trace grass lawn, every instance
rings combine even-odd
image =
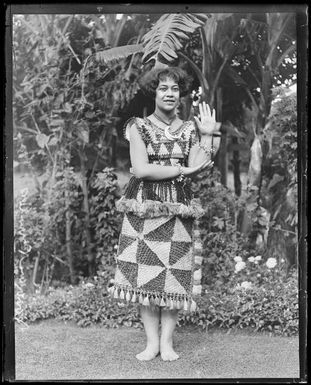
[[[137,379],[190,378],[194,379],[235,378],[299,378],[299,350],[298,337],[279,337],[249,332],[233,332],[229,334],[219,331],[205,332],[193,327],[181,327],[176,329],[175,340],[175,349],[180,356],[179,360],[172,362],[163,362],[159,356],[148,362],[139,362],[134,355],[144,349],[144,334],[142,330],[133,328],[107,329],[98,327],[80,328],[75,325],[52,321],[45,321],[39,324],[31,325],[27,328],[17,324],[15,333],[16,345],[16,380],[94,380],[117,379]]]

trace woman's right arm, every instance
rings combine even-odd
[[[172,166],[165,166],[153,164],[150,164],[148,160],[148,156],[145,144],[140,135],[135,124],[134,124],[129,128],[130,150],[130,157],[133,170],[135,176],[140,179],[153,180],[162,180],[174,178],[180,176],[180,171],[178,167]],[[189,176],[196,172],[200,171],[203,168],[208,165],[206,162],[204,162],[198,166],[190,168],[191,167],[182,167],[185,176]]]

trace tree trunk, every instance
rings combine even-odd
[[[233,155],[232,164],[233,168],[234,184],[235,193],[237,196],[241,196],[242,185],[240,177],[240,154],[238,150],[233,150]],[[233,137],[232,140],[233,145],[237,145],[238,143],[238,139],[235,137]]]
[[[36,280],[38,271],[39,264],[40,254],[38,254],[35,259],[35,263],[32,277],[32,290],[33,292],[35,288],[39,286],[36,284]]]
[[[84,229],[86,238],[87,248],[88,273],[90,277],[91,276],[95,275],[95,259],[94,254],[92,250],[92,245],[90,229],[90,214],[88,196],[87,180],[85,162],[83,153],[79,152],[81,165],[82,182],[83,202],[83,206],[85,214],[85,225]]]
[[[65,191],[66,201],[66,243],[67,259],[69,267],[70,275],[70,280],[71,284],[75,284],[76,283],[76,279],[75,272],[73,264],[72,248],[71,235],[71,225],[69,204],[68,191]]]

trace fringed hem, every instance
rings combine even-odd
[[[117,285],[114,285],[108,289],[109,292],[112,298],[126,303],[138,303],[142,305],[151,307],[156,306],[163,308],[167,310],[182,310],[188,312],[194,312],[197,308],[197,304],[193,298],[189,296],[185,295],[175,295],[154,293],[146,292],[142,290],[129,288]]]
[[[196,200],[192,200],[188,206],[182,203],[160,202],[161,201],[145,200],[144,202],[140,202],[134,199],[128,199],[123,197],[118,201],[116,203],[116,207],[118,211],[123,212],[131,212],[135,214],[140,217],[150,218],[162,216],[175,215],[180,216],[185,218],[187,217],[198,218],[202,217],[205,213],[204,209],[201,206]]]

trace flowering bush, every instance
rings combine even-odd
[[[274,268],[277,264],[277,262],[275,258],[270,257],[270,259],[269,257],[266,263],[266,266],[270,269]]]
[[[257,288],[261,288],[265,287],[268,290],[273,289],[276,284],[285,282],[288,278],[288,273],[285,261],[281,259],[279,264],[276,258],[270,257],[265,262],[261,255],[256,256],[250,256],[245,259],[245,261],[239,256],[234,258],[235,263],[234,270],[231,275],[230,283],[228,287],[232,290],[242,288],[246,289]],[[298,278],[295,285],[298,289]]]
[[[298,300],[297,277],[293,271],[284,282],[260,286],[256,286],[250,281],[243,280],[243,276],[235,277],[238,282],[234,288],[226,287],[222,290],[213,290],[204,284],[204,292],[200,301],[198,310],[191,314],[181,311],[179,315],[178,326],[190,324],[196,325],[204,329],[217,328],[227,329],[234,328],[251,328],[256,331],[266,331],[282,335],[298,335]],[[71,286],[55,289],[51,288],[46,295],[37,294],[29,295],[24,299],[22,317],[20,321],[29,323],[50,318],[54,318],[59,320],[76,322],[81,328],[96,324],[106,327],[117,328],[121,326],[134,327],[142,327],[137,306],[120,304],[110,298],[107,288],[110,278],[110,272],[103,272],[93,279],[86,282],[82,281],[78,286]],[[236,274],[238,275],[245,272],[245,268]],[[264,270],[265,264],[261,263]],[[248,261],[245,266],[249,266]]]
[[[251,286],[244,281],[236,290],[229,292],[225,294],[220,291],[216,292],[207,288],[200,304],[200,310],[193,315],[182,314],[179,320],[179,325],[193,324],[198,325],[204,329],[217,328],[227,329],[236,328],[243,329],[247,328],[256,331],[261,331],[270,332],[277,335],[282,335],[289,336],[298,334],[299,316],[297,278],[295,274],[291,274],[285,283],[275,285],[268,290],[264,287]]]

